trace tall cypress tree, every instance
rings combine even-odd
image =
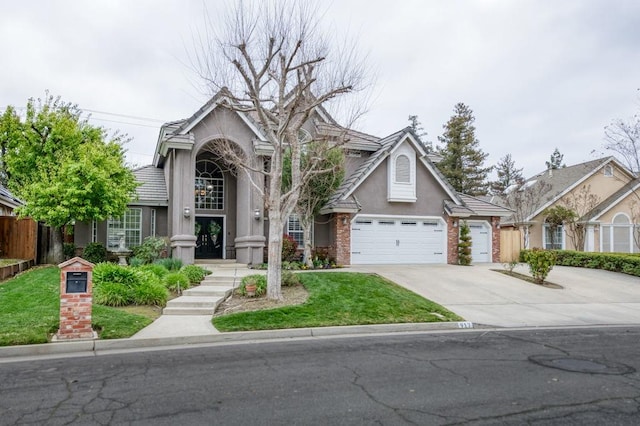
[[[482,167],[488,155],[479,148],[479,142],[475,136],[475,132],[473,111],[463,103],[457,103],[454,108],[454,114],[444,126],[444,133],[438,139],[442,146],[438,147],[438,152],[443,158],[438,167],[456,191],[471,195],[487,195],[488,189],[487,176],[493,167]]]

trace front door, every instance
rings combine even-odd
[[[196,228],[197,234],[195,258],[200,259],[223,259],[224,235],[224,224],[223,217],[201,217],[196,217]]]

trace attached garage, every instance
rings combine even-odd
[[[358,216],[352,221],[351,232],[351,264],[407,264],[430,263],[446,263],[447,259],[446,252],[446,224],[441,218],[417,218],[393,216],[384,217],[366,216]]]
[[[491,228],[489,223],[484,221],[475,222],[470,220],[468,223],[472,240],[472,262],[475,263],[491,262]]]

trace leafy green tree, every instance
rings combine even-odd
[[[549,236],[551,247],[554,247],[557,242],[555,240],[556,230],[566,223],[574,223],[578,218],[577,214],[571,209],[561,205],[557,205],[546,209],[543,213],[545,217],[545,222],[548,226],[549,230]]]
[[[330,147],[328,141],[310,142],[302,157],[302,168],[306,169],[314,158],[318,161],[317,166],[317,171],[302,185],[298,202],[294,210],[300,222],[303,232],[303,255],[304,261],[309,267],[313,267],[312,250],[312,233],[314,218],[343,181],[345,172],[345,160],[343,150],[339,147]],[[284,158],[283,177],[283,185],[287,191],[291,184],[291,157],[289,153]]]
[[[479,142],[475,136],[475,132],[473,111],[463,103],[457,103],[454,108],[454,114],[443,127],[445,129],[443,135],[438,137],[439,142],[444,145],[438,147],[438,154],[443,157],[437,166],[456,191],[475,196],[480,195],[487,195],[488,189],[487,176],[493,167],[482,167],[488,155],[479,148]]]
[[[522,174],[522,168],[516,168],[514,160],[512,158],[511,154],[507,154],[502,158],[501,158],[496,166],[495,166],[497,174],[497,180],[490,183],[490,188],[491,194],[502,197],[505,196],[508,188],[514,185],[518,185],[519,186],[523,184],[525,180]]]
[[[118,136],[107,142],[105,129],[92,126],[86,120],[81,118],[81,112],[76,105],[62,102],[60,98],[47,94],[46,98],[28,101],[26,119],[19,121],[19,131],[14,132],[9,140],[5,157],[9,189],[26,203],[18,209],[19,216],[29,216],[54,228],[52,250],[48,256],[47,262],[56,263],[63,259],[62,231],[64,227],[78,221],[102,220],[123,215],[127,205],[135,195],[136,182],[133,173],[125,166],[122,139]],[[9,116],[8,121],[15,120]]]
[[[417,115],[409,115],[408,119],[410,123],[410,127],[411,129],[419,139],[419,140],[425,149],[428,154],[434,151],[433,147],[431,142],[426,140],[428,133],[424,129]]]
[[[3,114],[0,118],[0,184],[6,187],[8,186],[8,173],[6,165],[6,157],[7,153],[10,148],[12,141],[16,140],[20,135],[22,124],[18,115],[12,106],[8,106]]]
[[[545,162],[547,169],[552,169],[552,170],[566,167],[566,164],[563,163],[563,159],[564,155],[559,152],[558,148],[555,148],[555,149],[551,156],[550,155],[550,160]]]
[[[458,264],[468,266],[472,263],[472,238],[470,233],[470,229],[466,221],[463,221],[460,227],[460,232],[458,246]]]

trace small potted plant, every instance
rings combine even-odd
[[[245,280],[245,293],[247,297],[253,297],[256,295],[257,287],[257,282],[256,278],[251,277],[247,277]]]

